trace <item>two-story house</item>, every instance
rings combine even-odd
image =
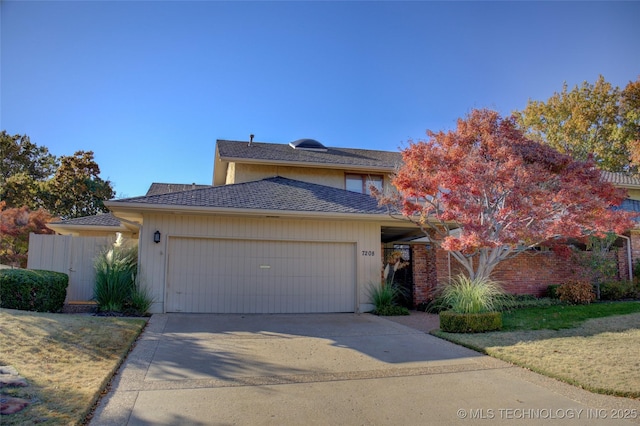
[[[143,283],[151,289],[155,302],[151,312],[266,313],[340,312],[363,312],[371,309],[369,287],[380,282],[382,270],[392,251],[401,253],[407,267],[403,272],[408,292],[407,303],[414,306],[426,301],[437,283],[456,273],[457,267],[444,251],[435,248],[416,226],[407,221],[391,217],[368,192],[371,184],[383,189],[389,185],[389,177],[401,163],[400,152],[326,147],[314,140],[304,139],[287,144],[219,140],[216,145],[212,186],[154,184],[145,196],[110,201],[105,203],[113,214],[102,220],[138,239],[140,271]],[[562,282],[571,272],[565,261],[548,252],[522,255],[496,269],[496,278],[506,283],[509,291],[541,295],[549,284]],[[58,232],[73,229],[73,222],[50,225]],[[629,180],[630,189],[640,191],[640,182]],[[640,235],[636,235],[633,246],[640,247]]]
[[[367,192],[370,184],[381,186],[388,184],[388,176],[400,163],[399,153],[343,148],[327,148],[316,141],[306,139],[287,144],[228,141],[217,141],[212,186],[182,191],[112,201],[107,203],[114,216],[126,223],[140,224],[139,256],[143,281],[152,287],[156,301],[154,312],[237,312],[241,313],[354,312],[369,309],[368,285],[380,282],[382,258],[381,243],[423,236],[415,226],[391,218]]]

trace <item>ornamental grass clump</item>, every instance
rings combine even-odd
[[[396,283],[383,283],[379,284],[371,284],[370,286],[369,293],[371,300],[375,307],[374,312],[375,314],[384,316],[405,315],[409,315],[409,312],[407,308],[397,305],[397,301],[403,295],[402,290]]]
[[[440,294],[438,298],[438,305],[447,309],[440,312],[440,326],[443,331],[452,332],[482,332],[500,329],[502,325],[502,317],[499,311],[506,303],[508,299],[500,285],[496,282],[487,278],[479,279],[471,279],[463,275],[458,275],[440,290]]]
[[[103,313],[114,313],[142,315],[146,313],[153,302],[152,298],[148,289],[140,285],[137,275],[137,245],[116,245],[99,254],[94,261],[94,265],[96,274],[94,290],[94,298],[98,305],[98,310]]]
[[[439,299],[441,304],[447,307],[454,312],[464,314],[472,314],[499,310],[501,308],[505,298],[504,292],[501,286],[496,282],[487,278],[473,280],[463,275],[459,275],[442,288]]]

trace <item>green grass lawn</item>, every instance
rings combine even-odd
[[[624,302],[597,303],[577,306],[563,305],[518,309],[503,314],[504,327],[501,331],[471,334],[436,331],[432,334],[503,360],[597,393],[640,399],[640,301]]]
[[[622,315],[640,312],[640,302],[636,301],[628,302],[605,302],[595,303],[588,305],[558,305],[518,309],[508,312],[503,313],[503,331],[532,330],[540,330],[545,329],[558,330],[562,329],[573,328],[588,319],[605,317],[617,315]]]

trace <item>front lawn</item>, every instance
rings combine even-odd
[[[144,319],[100,317],[84,315],[52,314],[0,309],[0,365],[15,367],[20,375],[26,378],[29,387],[7,388],[2,389],[4,394],[29,400],[31,404],[18,414],[2,415],[2,425],[34,424],[43,422],[48,425],[82,424],[92,407],[146,324]]]
[[[523,309],[518,309],[508,312],[503,312],[503,331],[541,330],[546,329],[557,330],[576,327],[585,321],[589,319],[628,314],[640,312],[640,302],[605,302],[595,303],[588,305],[573,305],[561,304],[549,306],[534,307]]]
[[[561,305],[513,310],[503,315],[504,327],[503,331],[473,334],[444,333],[438,330],[432,334],[537,372],[598,393],[636,398],[640,397],[640,302],[625,302],[599,303],[576,306]]]

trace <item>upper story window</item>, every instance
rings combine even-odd
[[[371,194],[370,187],[371,185],[375,186],[377,189],[382,190],[383,184],[383,176],[377,175],[346,174],[345,176],[346,186],[345,184],[346,190],[366,194]]]

